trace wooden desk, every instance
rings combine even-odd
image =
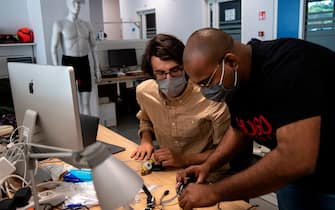
[[[139,169],[141,165],[141,162],[132,160],[130,159],[130,155],[133,150],[137,147],[137,144],[127,139],[103,126],[99,126],[98,135],[99,140],[107,142],[121,146],[126,148],[125,151],[114,155],[121,160],[125,161],[128,166],[139,172]],[[176,176],[176,169],[171,171],[153,172],[148,175],[142,176],[144,182],[147,186],[154,185],[160,186],[152,192],[157,204],[161,196],[165,190],[169,190],[170,194],[163,199],[165,200],[170,198],[175,195]],[[243,201],[234,201],[232,202],[221,202],[220,206],[222,210],[247,210],[250,206],[247,202]],[[140,202],[135,203],[131,206],[136,210],[143,210],[146,206],[146,196],[142,192]],[[164,210],[176,210],[180,209],[178,203],[178,198],[163,207]],[[201,209],[213,210],[217,210],[217,206],[212,206],[214,207],[202,208]],[[100,209],[99,207],[95,207],[91,210],[96,210]]]

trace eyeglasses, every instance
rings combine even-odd
[[[212,82],[217,71],[219,66],[219,64],[218,64],[212,74],[207,78],[197,83],[201,88],[208,87],[209,87]]]
[[[157,77],[161,78],[165,77],[164,78],[169,74],[171,77],[175,77],[180,76],[180,72],[183,71],[183,66],[181,65],[177,65],[171,68],[167,71],[161,70],[154,70],[153,74]]]

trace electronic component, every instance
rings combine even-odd
[[[195,183],[197,180],[198,179],[194,176],[189,176],[191,177],[186,177],[186,179],[185,177],[186,183],[182,182],[177,182],[176,187],[176,191],[179,196],[185,188],[186,188],[189,183]]]
[[[53,206],[54,206],[58,205],[66,200],[66,197],[64,193],[61,193],[50,190],[48,190],[38,193],[39,201],[39,202],[41,205],[45,204],[49,204]],[[25,210],[29,208],[34,206],[34,201],[31,199],[28,205],[25,206],[21,208],[16,209],[18,210]]]
[[[14,195],[14,203],[16,207],[22,207],[28,205],[29,200],[32,194],[31,188],[29,187],[22,187],[24,188],[20,188]]]
[[[164,170],[164,167],[160,164],[154,163],[156,162],[152,159],[151,159],[149,160],[148,160],[144,162],[143,163],[141,167],[141,173],[142,177],[144,175],[150,174],[153,171],[160,171]]]
[[[153,210],[155,207],[155,199],[145,185],[143,185],[143,188],[142,188],[145,193],[147,196],[147,205],[145,209],[146,210]]]

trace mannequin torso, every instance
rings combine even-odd
[[[71,21],[67,19],[63,20],[61,20],[57,22],[56,23],[59,33],[61,33],[63,54],[68,56],[79,57],[84,56],[89,54],[90,48],[89,44],[90,40],[89,41],[92,32],[90,31],[90,27],[88,23],[82,20],[78,19]]]

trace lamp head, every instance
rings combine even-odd
[[[133,201],[135,196],[138,192],[143,186],[143,181],[141,177],[133,170],[126,165],[118,159],[112,156],[105,145],[99,142],[97,142],[87,147],[81,154],[81,157],[87,160],[88,164],[92,170],[93,181],[99,202],[103,210],[115,209],[119,207],[128,205],[129,203]]]

